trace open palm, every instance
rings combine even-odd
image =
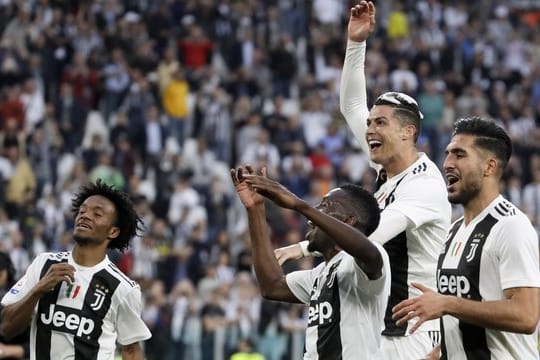
[[[240,199],[245,207],[248,208],[264,203],[264,197],[256,192],[246,181],[243,174],[253,174],[254,172],[252,168],[248,166],[245,167],[240,167],[237,169],[231,169],[231,178],[234,184]]]
[[[360,3],[351,8],[350,17],[348,27],[348,35],[349,39],[359,42],[366,40],[370,33],[374,30],[375,26],[375,14],[376,10],[374,4],[370,1],[361,1]]]

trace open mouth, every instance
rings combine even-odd
[[[377,140],[369,140],[368,143],[369,146],[371,151],[373,151],[377,149],[382,146],[382,142],[381,142]]]
[[[83,223],[79,223],[78,225],[77,223],[77,228],[91,229],[91,227],[87,224]]]
[[[449,188],[451,187],[459,181],[459,177],[453,174],[446,174],[447,182],[447,188]]]

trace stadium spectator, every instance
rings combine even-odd
[[[29,337],[30,333],[28,327],[19,335],[9,340],[0,334],[0,358],[9,360],[22,359],[30,359]],[[15,270],[8,254],[4,252],[0,252],[0,297],[3,297],[11,288],[15,283],[16,279]],[[4,306],[0,304],[0,312]]]

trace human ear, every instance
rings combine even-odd
[[[108,238],[110,239],[114,239],[118,237],[120,233],[120,231],[119,227],[115,226],[113,226],[109,231]]]

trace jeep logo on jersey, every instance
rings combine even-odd
[[[55,305],[51,303],[48,313],[42,313],[39,319],[45,325],[51,326],[53,330],[71,334],[80,337],[83,335],[90,335],[94,329],[95,325],[93,320],[76,313],[77,310],[64,307],[61,308],[65,310],[56,310]],[[71,310],[71,312],[67,311]]]
[[[441,294],[448,294],[455,295],[458,297],[463,297],[470,298],[469,292],[471,288],[470,283],[466,276],[460,275],[450,275],[440,274],[440,271],[437,272],[439,273],[438,280],[438,289]]]
[[[325,301],[326,302],[317,303],[309,307],[308,318],[308,326],[316,326],[321,325],[332,322],[333,308],[329,302]]]

